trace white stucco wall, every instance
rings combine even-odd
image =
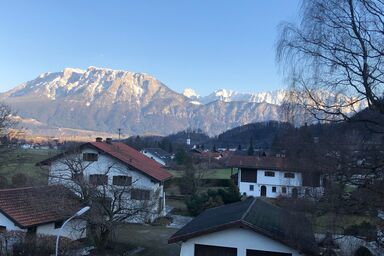
[[[237,248],[237,256],[246,256],[246,249],[269,251],[274,252],[290,253],[294,256],[302,255],[297,251],[281,243],[271,239],[267,237],[246,229],[234,228],[192,238],[182,243],[181,249],[180,256],[194,256],[194,250],[195,244],[198,244],[214,246],[230,247]]]
[[[112,185],[113,176],[120,175],[124,175],[132,177],[132,186],[138,188],[149,189],[155,192],[159,187],[162,193],[162,185],[160,188],[160,183],[151,179],[150,177],[138,171],[132,170],[125,165],[111,157],[107,155],[103,154],[99,154],[98,161],[92,162],[84,162],[86,163],[90,163],[86,168],[84,172],[84,177],[87,181],[91,174],[108,174],[108,184]],[[66,181],[62,179],[58,180],[56,177],[70,178],[71,173],[67,168],[65,164],[60,159],[53,162],[50,168],[50,173],[49,184],[55,184],[59,183],[61,184]],[[82,153],[97,153],[97,151],[92,149],[84,149],[81,154],[77,156],[73,155],[66,157],[71,158],[76,157],[82,160]]]
[[[86,237],[85,226],[86,228],[86,222],[81,220],[73,220],[67,224],[63,229],[62,236],[70,239],[75,240]],[[54,223],[50,223],[46,224],[40,225],[36,227],[36,234],[41,235],[50,235],[57,236],[59,229],[55,229]],[[5,226],[7,231],[22,231],[26,233],[27,229],[22,229],[15,225],[14,222],[1,213],[0,214],[0,226]]]
[[[159,198],[164,196],[163,186],[160,182],[156,181],[147,175],[139,171],[133,170],[129,168],[124,164],[109,155],[103,154],[99,154],[98,151],[92,148],[86,148],[77,154],[66,156],[67,159],[82,159],[82,153],[98,153],[98,160],[94,162],[83,162],[83,166],[86,166],[84,173],[84,178],[87,182],[91,174],[106,174],[108,177],[108,185],[113,185],[113,176],[123,175],[132,177],[132,188],[137,188],[151,191],[151,199],[155,204],[152,210],[153,214],[149,217],[152,222],[156,217],[164,215],[164,211],[159,215],[157,212]],[[71,172],[62,159],[58,159],[51,164],[50,169],[50,173],[48,183],[51,184],[62,184],[66,185],[70,188],[74,186],[74,183],[71,183]],[[136,222],[143,222],[143,217],[133,218],[127,221]],[[130,193],[127,192],[126,200],[130,200]],[[132,201],[128,202],[132,204]]]
[[[241,169],[239,169],[238,172],[239,173],[238,178],[239,189],[241,194],[245,193],[249,196],[257,197],[261,196],[261,190],[262,186],[266,186],[266,197],[275,198],[281,195],[284,196],[290,196],[292,193],[292,189],[296,187],[299,191],[299,196],[301,191],[300,187],[302,186],[302,174],[299,172],[292,172],[269,170],[257,170],[257,182],[241,182]],[[284,173],[294,173],[295,177],[293,178],[288,178],[284,177]],[[275,177],[265,176],[266,171],[275,173]],[[283,193],[283,187],[287,188],[286,189],[286,193]],[[273,187],[276,187],[276,192],[273,192]],[[251,185],[253,185],[253,192],[251,189]]]
[[[64,227],[60,236],[75,240],[87,237],[86,236],[86,222],[81,220],[73,220],[68,223]],[[55,230],[54,223],[49,223],[47,224],[41,225],[37,227],[36,232],[37,234],[44,235],[51,235],[56,236],[59,234],[60,228],[56,229]]]
[[[17,226],[8,218],[4,215],[5,214],[0,213],[0,226],[5,226],[6,228],[6,230],[19,231],[27,231],[24,229],[22,229]]]

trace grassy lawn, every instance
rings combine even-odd
[[[209,169],[207,170],[205,176],[204,174],[204,179],[230,179],[231,173],[231,169],[229,168],[225,168],[227,169]],[[182,177],[183,173],[183,171],[169,170],[169,171],[174,177],[178,178]],[[235,170],[234,171],[235,173]]]
[[[39,167],[35,166],[36,163],[52,156],[58,153],[58,150],[35,149],[16,149],[7,153],[6,160],[0,163],[0,174],[7,178],[10,184],[13,175],[17,173],[21,173],[25,174],[28,178],[28,183],[32,185],[38,185],[47,184],[47,173]]]
[[[115,241],[121,243],[129,244],[134,246],[143,248],[144,249],[140,252],[133,254],[135,256],[151,256],[155,255],[170,256],[178,256],[180,252],[180,246],[176,244],[168,244],[167,241],[170,236],[174,234],[178,230],[159,226],[150,226],[135,224],[127,224],[129,223],[120,225],[117,231]]]
[[[358,225],[365,221],[374,225],[376,222],[375,218],[367,216],[355,215],[338,215],[329,213],[321,216],[312,217],[314,216],[307,216],[311,220],[314,231],[320,233],[320,232],[333,231],[342,234],[344,231],[344,229],[352,225]]]
[[[172,210],[172,214],[186,216],[190,216],[190,214],[188,210],[187,206],[184,200],[171,199],[167,199],[166,204],[175,208]]]

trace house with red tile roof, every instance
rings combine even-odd
[[[10,189],[6,189],[0,190],[0,231],[19,231],[33,233],[39,235],[52,235],[56,237],[64,221],[75,214],[82,206],[74,193],[64,186],[58,185],[49,186],[29,187]],[[65,226],[61,234],[65,237],[75,240],[86,237],[86,221],[81,219],[74,219]]]
[[[134,222],[152,222],[158,217],[165,215],[165,201],[164,182],[173,176],[158,163],[152,159],[142,154],[138,151],[121,142],[114,142],[110,139],[103,140],[98,137],[95,142],[85,143],[73,149],[50,158],[38,163],[38,165],[49,166],[49,184],[62,184],[73,189],[73,179],[80,179],[85,182],[111,190],[110,197],[114,196],[113,190],[117,188],[126,189],[126,193],[121,195],[126,204],[139,204],[145,201],[152,202],[150,208],[145,216],[139,213],[136,219],[133,215],[128,221]]]

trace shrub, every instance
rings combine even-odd
[[[26,185],[28,179],[26,175],[22,173],[15,173],[17,174],[13,175],[11,181],[12,179],[12,185],[16,187],[21,187]]]
[[[8,186],[8,181],[6,177],[2,175],[0,175],[0,189],[7,188]]]
[[[350,226],[346,228],[344,233],[347,235],[357,236],[360,237],[364,237],[371,241],[376,240],[376,227],[370,223],[366,221],[364,221],[359,224],[355,224]]]
[[[197,194],[191,196],[186,199],[186,204],[189,212],[194,216],[198,215],[199,214],[205,210],[209,208],[216,207],[224,204],[221,197],[217,191],[210,190],[209,189],[207,193],[203,193]]]
[[[241,195],[238,188],[235,183],[231,180],[229,182],[229,187],[225,189],[221,189],[218,191],[221,197],[224,204],[227,204],[236,202],[241,200]]]
[[[356,251],[354,255],[357,256],[372,256],[372,254],[366,247],[362,246],[360,247],[356,250]]]

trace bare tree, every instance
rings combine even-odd
[[[15,133],[11,131],[16,126],[17,122],[12,116],[14,114],[12,110],[9,106],[5,104],[0,102],[0,165],[6,165],[9,161],[9,154],[13,149],[9,146],[10,136],[11,135]]]
[[[299,103],[319,120],[343,120],[350,119],[351,114],[356,113],[364,107],[384,114],[383,88],[384,74],[384,2],[380,0],[304,0],[301,7],[301,20],[300,24],[282,23],[281,32],[277,45],[277,60],[283,68],[286,76],[292,84],[292,88],[295,92]]]
[[[13,118],[12,120],[12,115],[13,113],[10,107],[7,105],[0,102],[0,136],[3,136],[7,134],[9,128],[12,128],[15,124],[15,122]]]
[[[138,222],[146,222],[151,221],[151,218],[159,213],[159,203],[157,199],[160,191],[142,190],[134,185],[139,181],[127,176],[127,170],[116,163],[111,161],[107,168],[103,166],[95,168],[95,162],[87,162],[82,159],[82,154],[78,151],[73,151],[66,154],[59,159],[55,169],[50,171],[49,180],[49,184],[62,184],[69,188],[78,195],[82,202],[91,206],[90,212],[84,217],[88,223],[88,233],[98,249],[104,249],[113,237],[115,229],[124,221]],[[108,181],[112,172],[116,175],[117,172],[121,177],[127,177],[112,182]],[[94,171],[90,173],[91,164]],[[89,175],[95,173],[96,169],[96,175]]]

